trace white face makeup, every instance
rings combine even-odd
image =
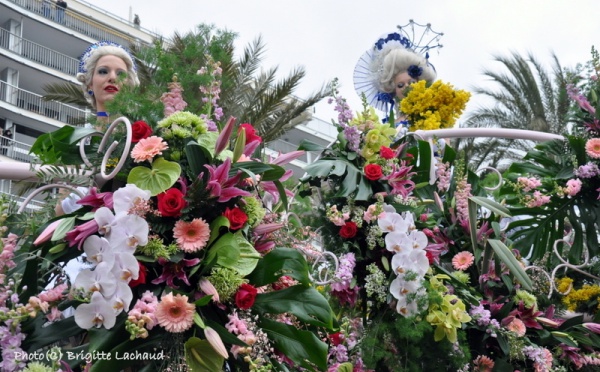
[[[105,102],[113,99],[118,92],[127,74],[127,65],[121,58],[113,55],[106,55],[98,59],[96,66],[94,70],[90,89],[93,91],[96,104],[96,108],[98,112],[105,112]]]
[[[411,84],[417,82],[417,80],[411,77],[408,73],[409,72],[404,72],[397,74],[394,79],[395,89],[395,93],[399,100],[400,99],[404,98],[404,93],[407,87]]]

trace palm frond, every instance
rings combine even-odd
[[[43,88],[46,93],[42,98],[46,101],[56,101],[68,104],[71,104],[83,107],[87,107],[91,108],[90,104],[87,101],[84,96],[80,86],[72,83],[51,83],[44,86]]]

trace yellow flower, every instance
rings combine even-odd
[[[470,93],[462,90],[455,90],[452,85],[443,82],[439,80],[435,82],[428,87],[426,81],[422,80],[412,84],[409,91],[401,102],[400,107],[401,112],[406,115],[410,124],[410,130],[413,131],[421,129],[426,130],[453,127],[457,118],[461,115],[470,97]]]

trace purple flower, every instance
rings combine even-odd
[[[241,179],[241,173],[236,174],[234,177],[229,178],[229,173],[231,166],[231,159],[228,158],[219,166],[204,165],[210,171],[210,179],[207,186],[207,189],[210,193],[211,197],[218,197],[218,202],[226,202],[234,197],[241,196],[248,196],[252,195],[248,192],[235,187]]]
[[[153,280],[151,284],[158,284],[166,282],[169,287],[174,288],[180,288],[174,283],[174,279],[178,279],[182,281],[187,285],[191,285],[187,277],[186,268],[191,267],[199,263],[200,259],[196,258],[192,259],[183,259],[176,263],[171,262],[163,258],[159,258],[158,262],[163,266],[163,273],[158,278]]]
[[[86,238],[93,234],[98,232],[98,224],[95,219],[93,219],[78,226],[73,230],[67,232],[65,238],[69,244],[69,248],[75,245],[81,250],[82,245]]]

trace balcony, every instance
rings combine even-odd
[[[0,48],[8,50],[34,62],[38,63],[64,73],[70,76],[75,76],[77,73],[79,60],[57,52],[51,49],[20,37],[4,29],[0,28]]]
[[[30,12],[37,14],[65,27],[87,36],[95,40],[103,40],[112,41],[124,45],[129,45],[138,42],[138,38],[130,34],[123,32],[90,18],[90,16],[69,8],[59,13],[58,9],[54,5],[54,1],[34,0],[7,0]]]
[[[22,109],[68,124],[75,125],[83,123],[86,117],[86,112],[81,109],[65,104],[54,101],[44,101],[41,95],[24,90],[0,80],[0,100]]]
[[[4,157],[16,161],[29,163],[33,163],[35,161],[35,157],[29,154],[31,149],[31,145],[24,143],[16,141],[11,138],[3,136],[0,136],[0,161],[10,161]]]

